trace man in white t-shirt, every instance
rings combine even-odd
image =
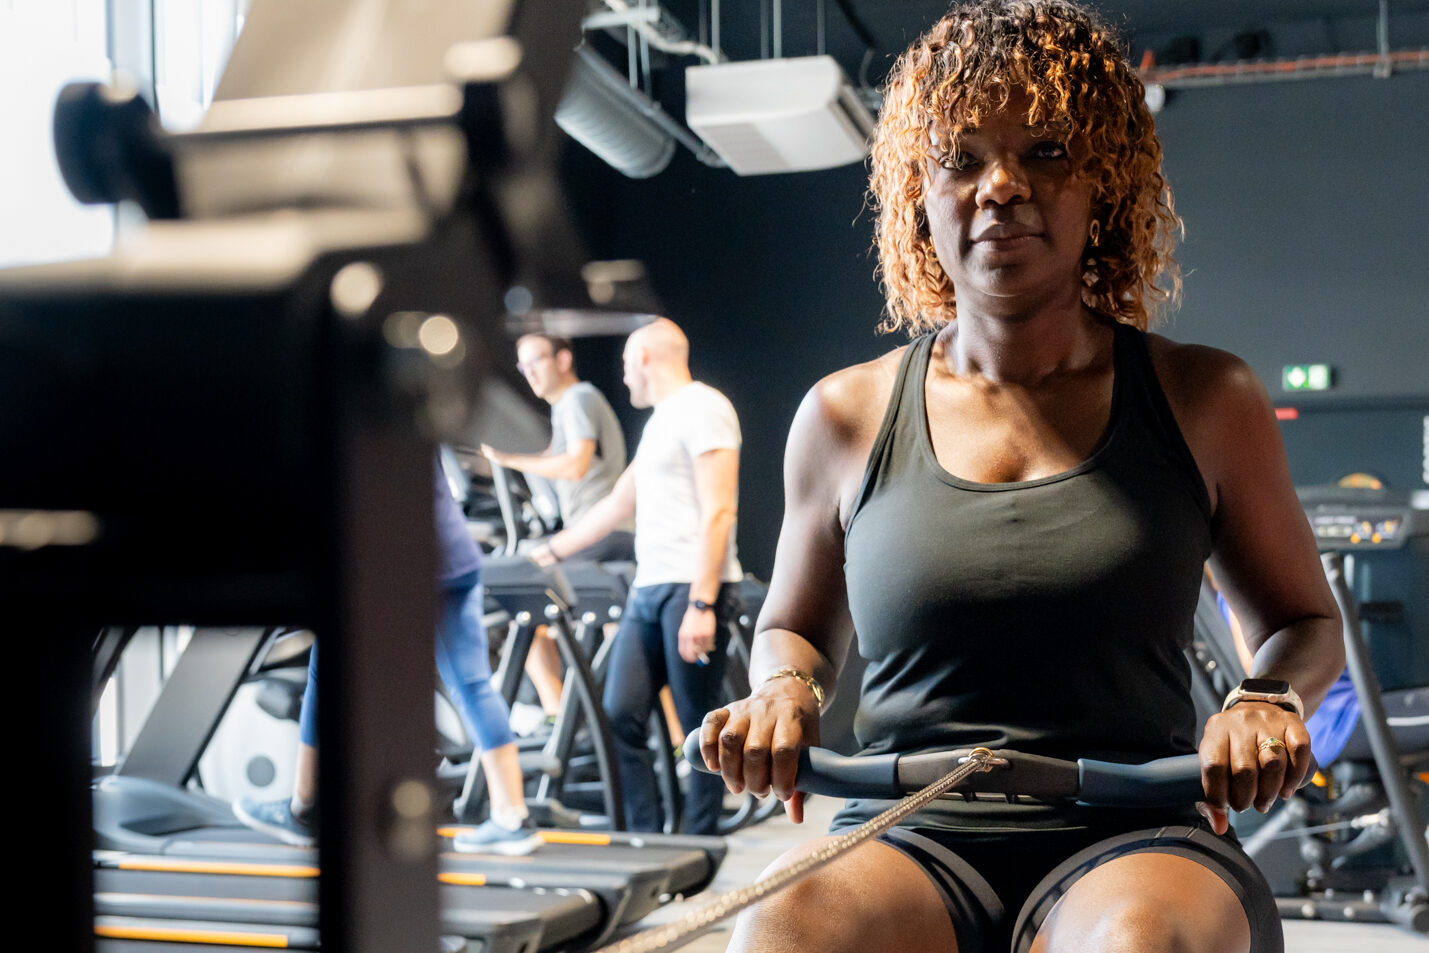
[[[742,576],[735,545],[740,428],[734,408],[722,393],[690,377],[687,337],[672,321],[661,318],[630,335],[624,350],[624,377],[634,407],[654,407],[633,461],[603,500],[532,554],[539,563],[548,564],[592,545],[634,515],[637,572],[612,650],[603,699],[615,738],[629,830],[662,830],[663,813],[648,743],[648,720],[662,686],[669,684],[682,725],[697,726],[707,711],[720,707],[729,621],[737,609],[736,584]],[[688,780],[684,831],[699,834],[715,834],[724,795],[720,777],[696,773]]]

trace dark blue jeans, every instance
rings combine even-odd
[[[688,732],[697,729],[706,713],[724,704],[723,685],[729,636],[727,623],[735,611],[735,586],[723,585],[716,603],[716,647],[707,665],[686,663],[678,654],[678,631],[688,604],[689,584],[673,583],[640,587],[630,592],[612,649],[602,700],[614,735],[628,830],[657,832],[663,829],[664,815],[654,768],[653,752],[648,747],[650,715],[658,705],[658,692],[668,683],[682,727]],[[684,832],[694,834],[716,834],[725,789],[721,777],[694,772],[689,776],[685,802]]]

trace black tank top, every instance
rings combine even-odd
[[[868,660],[854,731],[865,754],[983,745],[1060,757],[1139,762],[1193,751],[1196,726],[1184,649],[1190,641],[1203,564],[1211,549],[1210,506],[1204,483],[1157,380],[1143,333],[1119,323],[1114,332],[1114,380],[1109,425],[1093,455],[1072,469],[1047,478],[1004,484],[976,484],[947,473],[936,460],[928,429],[924,387],[934,338],[926,334],[906,350],[846,533],[846,582],[859,653]],[[995,802],[940,801],[920,821],[945,826],[1018,819],[1039,827],[1064,825],[1087,812],[1065,806],[1014,804]],[[850,802],[848,812],[864,816],[879,804]]]

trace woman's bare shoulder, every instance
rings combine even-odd
[[[1176,342],[1157,334],[1148,334],[1148,345],[1160,383],[1178,417],[1198,418],[1205,414],[1216,414],[1264,404],[1265,396],[1264,388],[1248,364],[1230,352],[1204,345]]]
[[[850,493],[856,489],[888,404],[904,348],[898,348],[876,359],[836,371],[821,380],[807,392],[791,426],[785,456],[786,491],[795,499],[821,499],[844,506]]]
[[[859,441],[860,436],[871,430],[876,432],[883,418],[905,347],[895,349],[873,360],[841,369],[821,379],[807,394],[800,409],[800,416],[826,439],[838,444]]]
[[[1284,466],[1277,423],[1268,393],[1248,363],[1226,351],[1203,345],[1178,343],[1153,334],[1148,341],[1157,376],[1182,435],[1198,464],[1215,512],[1226,487],[1246,478],[1244,473],[1258,467],[1263,472],[1273,465]],[[1256,455],[1279,453],[1279,462]],[[1249,459],[1255,460],[1249,468],[1244,462]]]

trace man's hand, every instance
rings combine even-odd
[[[483,443],[480,446],[480,453],[487,459],[501,465],[505,465],[503,461],[504,454],[487,444]]]
[[[716,617],[713,610],[702,610],[689,605],[684,614],[678,635],[679,654],[685,662],[693,664],[704,664],[709,654],[714,651],[715,645]]]

